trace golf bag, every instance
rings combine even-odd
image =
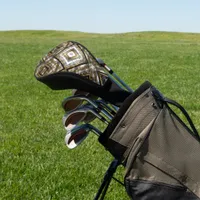
[[[195,200],[200,199],[200,143],[199,136],[189,116],[183,107],[174,101],[164,97],[157,89],[148,82],[145,82],[132,94],[127,98],[108,127],[100,137],[99,142],[118,160],[125,166],[126,170],[124,181],[127,192],[132,199],[143,200],[170,200],[174,199],[189,200]],[[178,116],[172,109],[173,105],[178,107],[183,113],[188,121],[190,129]]]
[[[195,200],[200,199],[200,137],[191,119],[183,107],[176,102],[165,97],[150,83],[146,82],[133,92],[129,87],[124,85],[110,68],[92,55],[89,50],[79,43],[72,41],[68,41],[57,46],[41,59],[35,71],[34,75],[38,80],[54,90],[58,90],[75,89],[89,93],[104,100],[117,107],[117,112],[111,120],[105,131],[99,136],[99,141],[115,158],[108,169],[95,199],[103,199],[112,177],[119,164],[123,164],[126,170],[124,180],[126,189],[131,199],[142,200]],[[66,134],[68,147],[73,148],[79,145],[86,137],[88,132],[79,125]],[[173,106],[180,109],[187,120],[187,125],[174,111]],[[74,145],[70,145],[72,140]],[[87,128],[92,127],[88,125]]]

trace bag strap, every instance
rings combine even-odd
[[[179,108],[186,118],[188,122],[189,123],[192,130],[195,136],[196,135],[199,139],[200,141],[200,137],[198,132],[192,120],[187,112],[184,108],[184,107],[180,105],[180,104],[173,100],[165,97],[164,100],[166,102],[177,107],[178,108]]]
[[[168,104],[170,104],[178,108],[183,113],[187,120],[192,130],[191,130],[193,134],[197,139],[199,142],[200,140],[200,136],[192,120],[187,112],[184,108],[184,107],[180,105],[180,104],[173,100],[163,96],[154,86],[152,90],[154,96],[159,102],[159,106],[163,107],[163,103]]]

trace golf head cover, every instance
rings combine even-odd
[[[108,77],[106,73],[102,70],[102,68],[99,64],[95,58],[84,46],[79,43],[72,41],[67,41],[69,42],[64,42],[60,44],[47,53],[40,61],[35,71],[35,75],[38,80],[42,80],[42,78],[46,77],[52,74],[55,74],[61,72],[65,72],[74,73],[90,80],[99,85],[104,85]]]
[[[41,59],[36,68],[34,74],[37,80],[45,84],[49,87],[54,90],[58,90],[73,89],[81,90],[102,98],[116,105],[120,106],[123,102],[130,94],[130,93],[118,86],[108,75],[103,69],[103,67],[99,64],[94,56],[90,52],[86,47],[77,42],[72,41],[68,41],[62,43],[54,48],[50,51]]]

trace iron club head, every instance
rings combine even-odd
[[[108,126],[109,122],[109,121],[98,113],[92,106],[86,104],[80,107],[75,110],[73,110],[70,112],[66,113],[63,117],[63,124],[66,130],[70,129],[71,126],[74,126],[84,121],[85,123],[89,123],[90,122],[95,118],[97,117],[99,119],[103,122],[107,124]]]
[[[78,102],[76,101],[81,102],[81,104],[85,101],[93,106],[98,112],[102,114],[111,121],[113,116],[109,114],[106,110],[102,109],[103,108],[89,98],[84,95],[74,95],[76,96],[71,96],[64,99],[62,103],[62,106],[65,111],[68,111],[72,109],[70,109],[72,104],[74,105],[78,105],[77,106],[73,108],[75,109],[77,108],[81,105],[75,102]]]
[[[76,147],[82,143],[87,137],[89,133],[89,132],[93,132],[94,133],[98,136],[99,136],[103,133],[93,126],[89,124],[82,124],[84,125],[77,126],[68,131],[65,137],[65,142],[66,146],[70,149],[72,149]]]

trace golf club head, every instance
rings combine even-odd
[[[72,96],[65,98],[64,99],[61,104],[62,108],[67,112],[71,111],[79,107],[83,104],[84,101],[91,102],[94,100],[98,99],[99,98],[87,92],[75,90],[73,90],[73,96]]]
[[[111,104],[110,104],[102,99],[99,99],[98,101],[98,97],[90,93],[83,91],[74,89],[73,91],[72,89],[72,95],[75,96],[80,95],[84,95],[87,99],[91,100],[86,102],[90,103],[92,100],[93,104],[92,105],[96,108],[100,107],[99,108],[103,109],[103,108],[107,110],[114,116],[117,113],[115,112],[119,109],[117,107]],[[75,109],[79,106],[82,105],[84,100],[79,99],[81,100],[75,99],[74,101],[72,98],[70,102],[67,101],[67,97],[62,103],[62,106],[65,111],[69,111]],[[95,106],[93,105],[96,104]],[[108,106],[110,105],[111,107]]]
[[[107,124],[109,124],[109,123],[104,117],[99,114],[97,110],[95,110],[95,108],[90,105],[86,104],[76,109],[71,111],[72,112],[67,112],[63,117],[62,121],[64,126],[67,131],[68,129],[69,131],[70,127],[73,127],[80,123],[85,122],[83,123],[88,123],[92,121],[96,118],[100,119],[102,121]]]
[[[94,108],[98,113],[102,113],[104,116],[105,117],[109,119],[109,120],[113,120],[112,119],[113,116],[108,113],[99,103],[97,103],[91,99],[83,95],[75,95],[77,96],[72,96],[65,98],[62,102],[62,106],[65,111],[68,111],[70,107],[71,108],[72,108],[72,104],[75,105],[77,105],[77,110],[80,106],[78,105],[80,105],[85,101],[90,104],[90,105],[94,107]]]
[[[94,132],[97,136],[99,136],[103,133],[93,126],[89,124],[82,124],[84,125],[77,126],[72,129],[68,131],[65,137],[65,142],[66,146],[70,149],[72,149],[76,147],[82,143],[87,137],[90,131]]]
[[[83,127],[79,127],[81,128],[78,128],[75,130],[71,132],[72,131],[68,131],[65,137],[65,142],[66,146],[70,149],[72,149],[78,146],[79,145],[85,140],[89,133],[89,130]],[[76,128],[75,126],[74,129]]]

